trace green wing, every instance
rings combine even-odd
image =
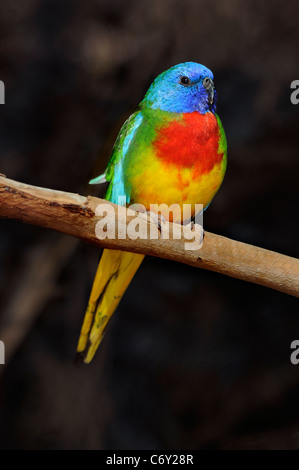
[[[224,156],[223,158],[226,165],[227,153],[227,142],[225,132],[221,121],[218,115],[216,113],[215,115],[218,123],[219,129],[219,136],[220,134],[219,143],[218,152],[224,154]]]
[[[122,127],[114,145],[110,159],[105,173],[90,181],[90,184],[100,184],[107,181],[109,184],[105,198],[113,203],[124,205],[130,203],[130,195],[131,189],[126,182],[123,163],[127,155],[132,141],[136,132],[142,121],[143,117],[141,111],[137,111],[129,117]]]

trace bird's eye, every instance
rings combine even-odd
[[[212,84],[212,80],[208,77],[206,77],[204,78],[202,83],[205,88],[209,88]]]
[[[181,77],[180,78],[180,84],[185,85],[183,86],[187,86],[190,85],[191,81],[187,76],[183,76]]]

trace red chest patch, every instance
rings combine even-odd
[[[159,129],[156,139],[153,142],[157,157],[167,164],[175,165],[179,168],[183,167],[188,168],[194,167],[194,172],[198,175],[210,172],[216,163],[221,162],[223,155],[218,153],[219,135],[219,130],[217,120],[213,113],[209,112],[203,115],[197,112],[183,114],[182,121],[175,121]]]

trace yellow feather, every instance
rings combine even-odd
[[[166,164],[156,158],[155,154],[150,147],[142,156],[147,163],[145,170],[144,163],[140,160],[134,161],[134,174],[131,178],[132,193],[131,198],[144,206],[149,210],[150,204],[160,204],[164,203],[168,205],[175,203],[179,204],[182,210],[183,204],[203,204],[204,208],[210,203],[218,190],[223,180],[226,162],[225,158],[221,163],[215,165],[213,169],[208,173],[193,178],[194,172],[194,168],[179,168],[175,165]]]
[[[144,255],[135,254],[127,252],[115,250],[104,250],[97,271],[94,281],[79,340],[77,349],[77,353],[84,353],[84,362],[89,363],[92,359],[103,337],[108,322],[120,301],[124,293],[144,258]]]

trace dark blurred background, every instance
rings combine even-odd
[[[142,265],[113,318],[94,362],[78,369],[72,361],[99,254],[98,249],[63,235],[13,221],[0,220],[0,339],[6,343],[6,365],[0,366],[0,448],[6,449],[180,449],[299,448],[299,368],[290,363],[290,343],[299,337],[298,299],[262,287],[164,260],[149,259]],[[86,184],[104,170],[115,138],[122,123],[135,108],[155,76],[176,63],[187,61],[201,62],[213,70],[219,98],[218,110],[227,134],[229,162],[225,182],[203,220],[206,230],[293,256],[298,257],[298,170],[299,107],[290,103],[290,83],[299,77],[298,50],[299,44],[298,1],[267,1],[139,0],[63,0],[7,0],[0,3],[0,78],[6,84],[6,104],[0,107],[0,172],[23,182],[87,195],[95,191]]]

